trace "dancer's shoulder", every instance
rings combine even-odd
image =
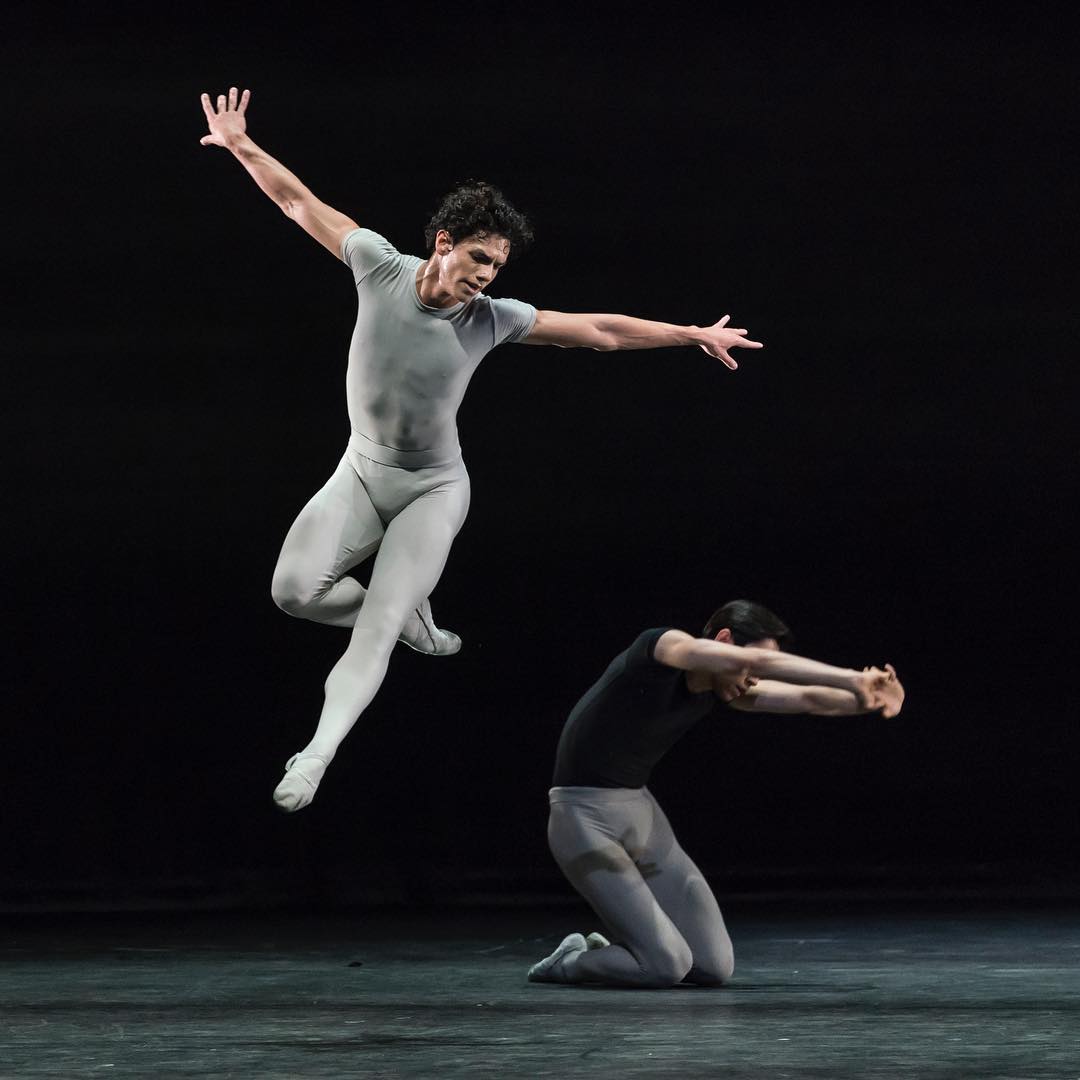
[[[667,627],[654,627],[641,632],[627,650],[627,667],[635,669],[649,669],[666,666],[661,649],[661,655],[657,655],[658,647],[663,640],[665,646],[682,638],[691,637],[682,631]]]
[[[343,260],[353,271],[357,282],[376,267],[385,262],[400,257],[400,252],[382,235],[368,228],[359,227],[346,234],[342,241],[341,255]]]
[[[491,332],[492,340],[491,348],[504,344],[521,342],[529,335],[536,321],[537,311],[533,305],[517,299],[500,297],[495,298],[482,294],[474,299],[470,305],[470,314],[475,318],[483,319]]]

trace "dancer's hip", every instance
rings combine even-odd
[[[411,469],[437,467],[451,464],[461,458],[461,448],[455,437],[453,442],[436,447],[413,451],[403,450],[378,443],[353,428],[350,436],[348,447],[349,452],[358,454],[380,464],[392,467]]]

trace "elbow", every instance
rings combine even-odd
[[[311,204],[308,191],[299,191],[294,187],[285,186],[280,190],[273,193],[271,197],[285,215],[297,222],[303,214],[311,209]]]
[[[588,317],[586,340],[582,343],[594,351],[608,352],[617,350],[621,343],[610,318],[603,316]]]

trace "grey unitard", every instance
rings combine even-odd
[[[439,580],[453,540],[465,520],[470,498],[469,478],[461,457],[447,465],[415,469],[396,468],[375,462],[349,450],[323,488],[306,505],[286,535],[271,587],[277,604],[292,615],[353,629],[348,649],[327,680],[326,697],[320,722],[320,743],[311,748],[330,757],[359,714],[366,708],[382,683],[396,639],[410,613],[425,600]],[[366,592],[346,572],[377,552]]]
[[[352,269],[358,297],[358,313],[349,354],[346,388],[352,432],[345,455],[324,487],[308,502],[288,532],[274,574],[272,593],[277,604],[292,615],[353,629],[348,647],[326,680],[326,696],[316,735],[305,751],[329,759],[382,682],[393,646],[406,621],[435,587],[469,506],[470,488],[457,437],[456,414],[470,379],[482,358],[499,343],[524,339],[534,323],[536,310],[523,302],[476,295],[470,302],[437,309],[424,304],[417,293],[417,275],[425,260],[398,252],[386,239],[366,229],[353,230],[343,239],[342,260]],[[367,591],[345,572],[377,552]]]
[[[683,981],[704,985],[718,985],[730,978],[734,968],[733,949],[717,902],[698,868],[679,845],[664,813],[647,788],[554,787],[550,790],[549,844],[556,861],[574,888],[586,899],[608,928],[613,944],[577,955],[573,960],[571,981],[642,987],[667,987]]]

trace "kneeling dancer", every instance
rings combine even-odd
[[[646,786],[652,769],[679,737],[711,711],[717,699],[738,709],[757,712],[845,715],[879,711],[888,718],[900,712],[905,693],[891,665],[859,671],[836,667],[779,651],[790,631],[777,616],[756,602],[733,601],[716,610],[699,639],[670,627],[646,630],[616,658],[570,713],[559,742],[550,801],[548,843],[562,871],[608,928],[612,943],[599,934],[570,934],[553,953],[529,969],[530,981],[663,988],[683,982],[716,986],[730,979],[734,968],[733,949],[717,901],[698,868],[678,844],[667,818]]]

